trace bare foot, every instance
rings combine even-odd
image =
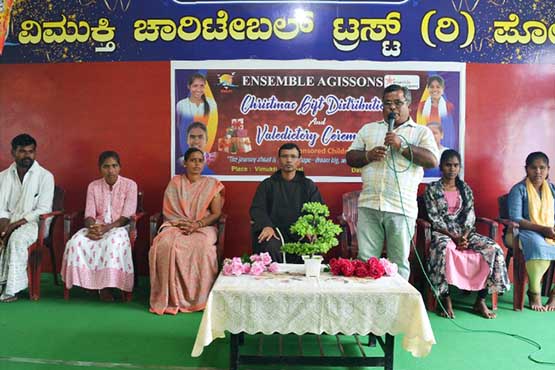
[[[547,302],[545,307],[547,311],[555,311],[555,287],[551,292],[550,296]]]
[[[453,310],[452,303],[451,299],[449,295],[446,296],[441,298],[442,300],[443,310],[440,304],[437,307],[437,313],[442,317],[453,319],[455,318],[454,312]]]
[[[542,304],[541,300],[541,296],[539,293],[535,293],[528,291],[527,294],[528,295],[530,308],[535,311],[542,312],[543,312],[547,310]]]
[[[496,314],[494,312],[490,311],[486,304],[485,299],[481,298],[477,298],[477,299],[473,307],[474,312],[478,313],[481,316],[487,319],[492,319],[496,318]]]
[[[114,300],[114,298],[111,292],[111,289],[109,288],[105,288],[100,290],[99,291],[100,300],[106,302],[113,302]]]

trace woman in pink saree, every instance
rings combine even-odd
[[[204,165],[204,156],[202,151],[196,148],[190,148],[184,155],[185,174],[173,177],[165,191],[163,206],[164,221],[157,236],[154,240],[149,255],[151,293],[150,294],[150,311],[160,315],[167,313],[174,315],[179,312],[192,312],[204,309],[210,291],[218,272],[216,248],[217,230],[214,225],[220,217],[222,205],[220,193],[224,186],[214,178],[201,176]]]

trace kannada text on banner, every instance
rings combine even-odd
[[[451,1],[419,0],[392,2],[375,2],[337,1],[332,4],[317,1],[296,3],[277,1],[269,3],[248,1],[222,2],[109,0],[84,2],[71,0],[43,1],[20,0],[13,5],[12,20],[4,54],[0,59],[0,63],[155,60],[199,60],[245,58],[270,59],[302,59],[307,57],[324,60],[427,61],[481,62],[492,63],[552,63],[555,47],[555,8],[550,0],[496,1]]]

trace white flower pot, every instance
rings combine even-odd
[[[318,277],[320,276],[321,266],[323,260],[323,256],[315,255],[311,257],[307,255],[304,256],[302,256],[302,258],[305,264],[305,275],[308,277]]]

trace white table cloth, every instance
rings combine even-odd
[[[335,276],[323,272],[319,278],[308,278],[304,276],[304,265],[281,265],[278,273],[265,273],[260,276],[243,275],[238,277],[219,275],[209,296],[192,352],[193,357],[200,356],[204,347],[210,344],[214,339],[225,337],[225,330],[235,334],[242,332],[249,334],[263,333],[268,335],[273,333],[302,335],[306,333],[325,334],[365,335],[372,333],[380,337],[388,333],[392,335],[403,334],[402,347],[416,357],[426,356],[430,352],[432,345],[436,343],[425,307],[419,292],[399,275],[377,279]]]

